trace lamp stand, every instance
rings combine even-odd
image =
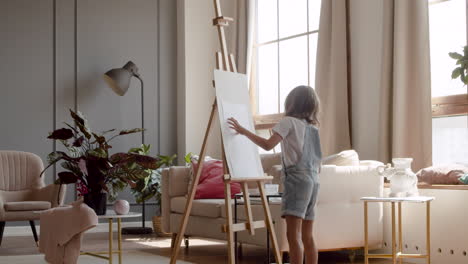
[[[121,229],[121,233],[124,234],[132,235],[149,234],[153,233],[153,231],[151,227],[145,227],[146,212],[145,211],[145,201],[143,201],[141,205],[142,207],[142,226],[140,227],[126,227]],[[142,79],[139,74],[134,72],[134,76],[140,80],[141,84],[141,122],[143,131],[142,132],[142,144],[145,144],[144,127],[145,129],[144,122],[144,84]],[[127,66],[128,62],[126,65]]]

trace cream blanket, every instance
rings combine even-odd
[[[70,206],[54,208],[40,213],[40,232],[39,251],[45,254],[45,259],[48,263],[55,264],[76,264],[80,253],[81,241],[82,233],[91,228],[95,227],[99,221],[94,211],[80,200],[75,202]]]

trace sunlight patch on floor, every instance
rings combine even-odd
[[[129,241],[142,245],[159,248],[170,248],[171,246],[171,239],[156,240],[152,240],[137,238],[127,238],[129,239],[125,239],[125,241]],[[205,246],[222,245],[226,243],[222,242],[217,241],[192,238],[190,240],[189,238],[189,243],[190,247],[197,246]]]

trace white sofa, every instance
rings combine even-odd
[[[363,226],[363,206],[360,198],[364,196],[381,196],[383,192],[383,178],[378,176],[374,167],[365,162],[361,162],[360,166],[346,166],[324,165],[321,170],[320,177],[320,191],[317,203],[316,213],[317,217],[314,227],[314,234],[319,250],[324,251],[343,249],[355,249],[364,247]],[[176,166],[166,169],[162,175],[162,212],[163,226],[167,232],[178,233],[186,201],[190,173],[187,167]],[[223,240],[227,239],[225,233],[221,233],[221,225],[225,223],[225,205],[223,199],[194,200],[189,221],[184,235]],[[381,248],[383,239],[383,207],[377,203],[369,205],[369,242],[371,248]],[[288,252],[285,223],[281,216],[281,206],[279,202],[272,202],[270,207],[281,252]],[[280,183],[280,161],[278,155],[262,155],[262,164],[266,173],[274,176],[274,183]],[[250,244],[266,247],[266,229],[258,229],[253,237],[246,232],[238,232],[238,242]],[[263,219],[263,212],[260,205],[252,205],[254,219]],[[245,220],[244,205],[238,205],[238,220]]]

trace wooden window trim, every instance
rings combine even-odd
[[[467,94],[449,95],[451,96],[433,97],[432,100],[432,117],[442,117],[462,115],[468,115],[468,92]]]

